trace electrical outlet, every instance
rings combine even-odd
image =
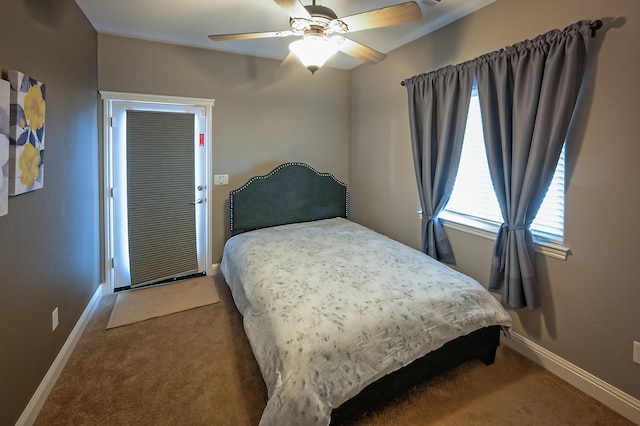
[[[53,310],[52,315],[52,332],[53,330],[54,332],[58,325],[58,307],[57,307]]]
[[[633,348],[633,361],[638,364],[640,364],[640,342],[636,341],[634,341]]]

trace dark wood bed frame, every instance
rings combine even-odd
[[[339,217],[348,218],[348,195],[347,186],[328,173],[321,173],[304,163],[293,162],[283,164],[266,175],[253,177],[241,187],[231,191],[229,197],[230,236],[234,236],[251,230],[280,225]],[[494,362],[496,350],[500,342],[500,325],[483,328],[449,342],[442,347],[422,357],[405,367],[382,378],[363,389],[357,396],[346,402],[332,412],[332,424],[340,423],[395,397],[427,379],[435,375],[469,360],[480,358],[487,366]]]

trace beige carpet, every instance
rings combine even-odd
[[[114,294],[103,297],[37,418],[34,426],[219,426],[256,426],[267,401],[267,391],[243,329],[242,318],[235,307],[227,285],[219,273],[212,276],[222,302],[109,330],[104,330],[115,300]],[[629,426],[634,424],[504,345],[498,351],[495,364],[487,366],[477,359],[433,378],[376,409],[344,422],[339,426],[515,426]]]
[[[156,286],[126,291],[118,294],[116,301],[106,328],[114,328],[195,308],[215,303],[220,300],[211,277],[205,276]]]

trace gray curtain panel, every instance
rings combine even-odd
[[[478,92],[483,122],[484,135],[490,172],[504,221],[499,231],[493,252],[489,283],[489,289],[501,293],[503,303],[515,308],[526,307],[534,309],[540,306],[539,290],[535,274],[533,241],[530,227],[546,194],[559,158],[583,79],[590,32],[590,21],[581,21],[561,31],[555,30],[496,52],[490,53],[475,60]]]
[[[450,197],[459,165],[473,82],[473,71],[467,63],[455,66],[449,66],[433,72],[413,77],[404,81],[408,94],[410,127],[415,171],[416,175],[420,202],[423,213],[422,226],[422,250],[431,257],[447,263],[455,264],[455,258],[448,238],[438,218],[439,213],[444,209]]]

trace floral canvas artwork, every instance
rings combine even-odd
[[[10,118],[9,112],[10,110],[10,87],[9,82],[0,79],[0,216],[5,216],[8,212],[8,199],[9,177],[9,140]]]
[[[46,93],[44,84],[18,71],[9,70],[6,75],[10,83],[10,123],[9,140],[10,144],[9,165],[9,195],[16,195],[42,188],[43,184],[44,162],[45,122]]]

